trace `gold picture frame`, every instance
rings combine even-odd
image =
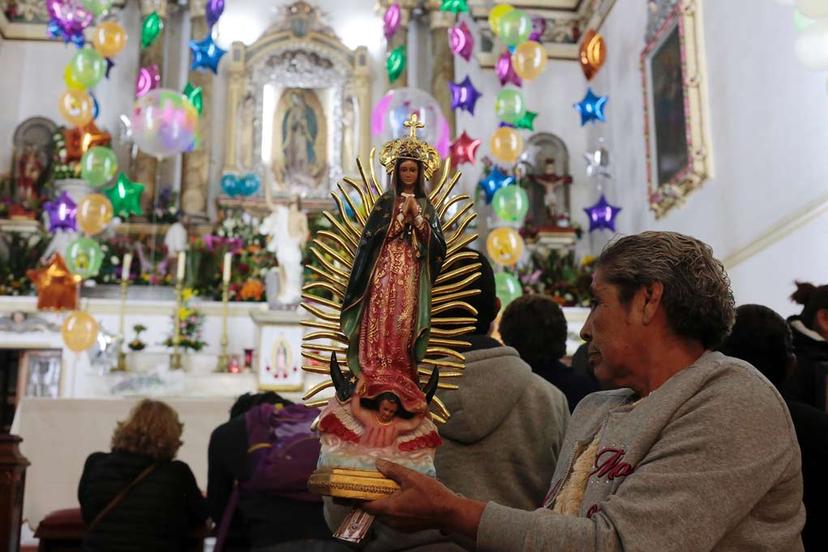
[[[691,192],[697,189],[711,176],[712,162],[709,139],[706,97],[700,5],[698,0],[661,0],[661,4],[667,4],[661,19],[657,20],[641,55],[641,70],[644,95],[644,132],[646,143],[649,205],[657,220],[683,203]]]

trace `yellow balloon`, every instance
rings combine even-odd
[[[73,126],[82,127],[91,122],[93,118],[93,102],[87,91],[69,89],[62,94],[59,100],[58,108],[62,116]]]
[[[120,53],[126,45],[127,39],[127,34],[123,27],[117,22],[113,21],[103,21],[97,26],[92,34],[92,42],[96,50],[104,57],[112,57]]]
[[[499,4],[494,6],[493,6],[488,15],[488,23],[493,32],[497,35],[499,31],[499,24],[502,17],[506,14],[514,10],[513,6],[506,4]]]
[[[547,53],[544,47],[539,43],[535,41],[527,41],[517,46],[512,56],[512,67],[517,75],[526,80],[531,80],[539,76],[543,71],[547,62]]]
[[[523,254],[524,248],[524,243],[523,239],[515,229],[510,227],[499,227],[491,231],[488,235],[486,245],[489,256],[498,264],[506,266],[510,266],[516,264]]]
[[[504,163],[516,163],[523,149],[523,139],[512,127],[499,127],[492,135],[490,141],[491,150],[494,156]]]
[[[100,234],[112,219],[113,215],[113,209],[110,200],[102,194],[92,193],[83,198],[77,208],[76,217],[77,224],[81,231],[89,235]]]
[[[73,72],[70,65],[66,65],[64,72],[64,81],[68,89],[73,90],[83,90],[86,88],[76,80]]]
[[[69,349],[76,352],[80,352],[89,348],[94,344],[98,334],[99,329],[98,324],[94,317],[83,311],[74,311],[67,316],[62,325],[61,332],[64,342]]]

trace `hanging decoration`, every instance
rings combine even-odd
[[[516,299],[523,295],[523,291],[522,286],[518,278],[509,272],[502,271],[495,274],[495,285],[496,295],[501,303],[501,309],[505,308]]]
[[[143,184],[130,181],[128,177],[122,172],[120,172],[115,186],[104,191],[104,195],[110,200],[112,207],[114,213],[123,218],[125,218],[132,214],[141,216],[143,213],[140,203],[140,198],[144,188]]]
[[[77,308],[78,296],[78,283],[80,278],[70,272],[63,258],[59,253],[54,253],[45,267],[29,269],[26,274],[37,289],[37,309],[42,310],[73,310]]]
[[[449,155],[450,137],[450,132],[448,123],[438,103],[431,95],[424,91],[413,87],[404,87],[390,90],[375,104],[371,114],[371,132],[377,142],[384,143],[408,135],[409,129],[402,124],[415,112],[418,116],[418,120],[425,124],[425,128],[417,131],[418,136],[428,143],[434,144],[442,157]]]
[[[448,82],[451,98],[451,108],[464,110],[473,115],[476,102],[482,95],[474,86],[468,74],[461,83]]]
[[[385,39],[390,42],[392,38],[400,28],[401,22],[401,8],[398,2],[393,2],[386,10],[383,16],[383,24]]]
[[[77,208],[77,225],[80,230],[88,235],[95,235],[103,231],[112,219],[113,215],[113,210],[111,202],[104,195],[97,193],[92,193],[83,198]]]
[[[495,112],[499,119],[514,125],[519,120],[526,114],[526,105],[522,93],[518,90],[510,88],[504,88],[498,94],[495,101]]]
[[[588,177],[598,177],[611,178],[611,174],[609,168],[610,160],[610,156],[609,152],[602,143],[598,148],[584,153],[584,158],[587,164],[586,173]]]
[[[48,217],[48,228],[49,232],[54,232],[60,230],[71,231],[75,231],[77,227],[76,217],[77,207],[75,203],[65,190],[56,199],[45,202],[44,209]]]
[[[474,45],[474,40],[473,35],[465,21],[461,21],[460,23],[449,28],[448,32],[449,36],[449,43],[451,51],[456,55],[463,57],[466,61],[470,61]]]
[[[573,106],[579,113],[581,117],[581,127],[590,122],[600,121],[602,122],[606,120],[604,110],[606,104],[608,100],[608,96],[598,96],[594,94],[591,88],[589,88],[584,98],[578,103]]]
[[[500,22],[504,15],[514,10],[513,6],[506,4],[495,4],[490,10],[488,16],[488,24],[493,33],[499,34]]]
[[[68,245],[66,252],[66,257],[67,267],[75,274],[84,279],[95,277],[99,272],[103,259],[103,253],[99,244],[93,239],[86,237],[80,237]]]
[[[449,12],[455,13],[455,14],[463,12],[469,12],[467,0],[441,0],[440,11]]]
[[[201,87],[195,87],[192,83],[188,82],[183,90],[183,94],[195,108],[199,115],[203,113],[203,92]]]
[[[80,0],[84,8],[94,15],[94,17],[99,17],[107,12],[111,7],[113,0]]]
[[[46,6],[47,12],[50,17],[49,28],[49,32],[57,38],[61,38],[66,42],[72,42],[76,44],[83,45],[84,41],[83,32],[92,22],[94,18],[93,14],[81,5],[73,0],[46,0]]]
[[[532,24],[532,31],[527,39],[530,41],[543,42],[542,38],[546,30],[547,24],[546,19],[541,16],[536,16],[531,18]]]
[[[496,165],[484,179],[480,181],[479,185],[484,192],[486,204],[490,204],[491,203],[496,192],[501,188],[512,185],[515,181],[514,176],[509,175],[502,173]]]
[[[141,47],[144,48],[151,46],[158,37],[163,29],[164,24],[163,21],[157,12],[154,11],[145,17],[142,24],[141,39]]]
[[[524,251],[524,241],[516,229],[506,226],[493,229],[488,235],[486,242],[487,251],[491,259],[496,263],[503,266],[511,266],[516,264],[520,259]]]
[[[93,87],[104,78],[106,67],[106,62],[99,52],[92,48],[85,47],[78,50],[68,65],[71,75],[72,81],[87,89]]]
[[[511,185],[501,188],[496,191],[492,200],[492,209],[499,218],[505,222],[514,223],[522,223],[529,209],[529,200],[528,195],[522,187],[517,185]]]
[[[96,51],[102,56],[107,59],[120,53],[126,45],[127,39],[127,34],[123,27],[116,21],[101,21],[92,33],[92,43]],[[108,61],[104,61],[107,65],[104,74],[108,71]]]
[[[386,61],[386,70],[389,82],[389,83],[393,83],[401,76],[405,69],[406,65],[406,50],[404,45],[400,45],[389,52]]]
[[[531,80],[538,77],[543,71],[547,63],[547,53],[542,44],[534,41],[527,41],[518,45],[511,57],[511,65],[518,76],[522,79],[527,80]]]
[[[134,142],[145,153],[161,158],[168,157],[183,152],[190,151],[194,146],[199,124],[199,119],[197,110],[184,95],[174,90],[158,88],[137,99],[134,105],[131,121]]]
[[[81,352],[87,350],[95,344],[99,330],[99,326],[95,318],[83,311],[76,311],[69,314],[63,322],[61,329],[61,333],[66,347],[75,352]]]
[[[494,156],[501,161],[508,164],[512,164],[516,163],[523,149],[524,142],[522,137],[512,127],[499,127],[492,135],[490,139],[490,148]]]
[[[205,8],[205,14],[208,27],[211,28],[217,23],[225,8],[225,0],[207,0]]]
[[[585,208],[584,211],[587,215],[589,220],[589,233],[601,229],[606,229],[615,232],[615,219],[622,209],[608,203],[604,195],[602,193],[598,202],[589,207]]]
[[[519,87],[522,86],[522,80],[515,72],[512,63],[512,54],[507,50],[502,53],[498,58],[495,65],[496,73],[502,86],[509,84],[512,84]]]
[[[590,28],[585,34],[582,40],[579,52],[579,61],[583,72],[587,80],[591,80],[598,72],[605,62],[607,53],[606,45],[602,35]]]
[[[240,194],[240,187],[238,174],[230,173],[225,173],[220,180],[220,185],[223,192],[230,197],[235,197]]]
[[[161,78],[157,64],[153,64],[145,67],[140,68],[136,79],[135,90],[135,94],[136,98],[141,97],[160,86]]]
[[[498,29],[497,34],[500,41],[508,47],[512,48],[526,41],[532,33],[533,28],[531,18],[521,10],[513,9],[503,14],[498,21]]]
[[[479,139],[472,139],[464,130],[461,135],[450,145],[450,155],[452,166],[456,167],[461,164],[467,163],[476,164],[476,154],[481,142]]]
[[[218,65],[222,57],[226,54],[226,50],[219,47],[214,41],[212,34],[209,32],[202,41],[190,40],[189,45],[192,55],[191,70],[204,70],[208,69],[217,75]]]
[[[115,176],[118,166],[117,157],[111,148],[98,146],[88,149],[82,156],[80,164],[81,172],[81,177],[94,188],[99,188],[105,185]]]
[[[514,126],[519,129],[523,129],[531,131],[534,131],[534,119],[537,117],[538,113],[527,110],[521,118],[514,122]]]
[[[91,98],[85,90],[75,90],[69,89],[62,94],[59,100],[58,108],[60,113],[67,122],[74,126],[81,127],[89,123],[93,120],[93,103]]]

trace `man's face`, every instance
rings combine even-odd
[[[592,308],[581,332],[581,337],[588,342],[588,357],[597,378],[602,382],[617,387],[637,387],[633,383],[636,378],[636,373],[639,367],[636,362],[641,357],[638,353],[642,344],[642,327],[637,317],[633,316],[632,306],[635,302],[635,297],[626,306],[620,302],[618,287],[604,281],[599,268],[594,274],[591,288],[593,296]]]

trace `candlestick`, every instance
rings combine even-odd
[[[227,352],[228,339],[227,330],[228,312],[229,290],[229,275],[230,253],[225,254],[224,277],[222,287],[222,300],[223,304],[222,325],[222,332],[220,340],[221,351],[218,360],[216,372],[227,372],[229,365],[229,358]]]
[[[130,273],[130,269],[133,256],[131,253],[126,253],[123,258],[123,263],[121,276],[121,280],[128,280]]]
[[[175,288],[175,293],[176,299],[173,314],[174,325],[173,342],[173,352],[170,361],[170,369],[176,370],[181,368],[181,356],[179,351],[180,339],[180,327],[181,321],[179,318],[179,314],[182,304],[183,280],[182,282],[183,272],[183,251],[178,256],[178,275]]]
[[[186,255],[184,251],[179,251],[177,259],[177,264],[176,279],[179,283],[184,278],[185,270],[185,257]]]
[[[115,370],[120,371],[126,371],[126,353],[123,348],[126,342],[125,329],[125,305],[127,296],[129,281],[129,275],[132,258],[132,253],[126,253],[123,259],[123,265],[121,274],[120,291],[119,320],[119,339],[117,363]]]
[[[232,253],[227,251],[224,256],[223,271],[223,276],[222,280],[224,284],[228,284],[230,280],[231,273]]]

